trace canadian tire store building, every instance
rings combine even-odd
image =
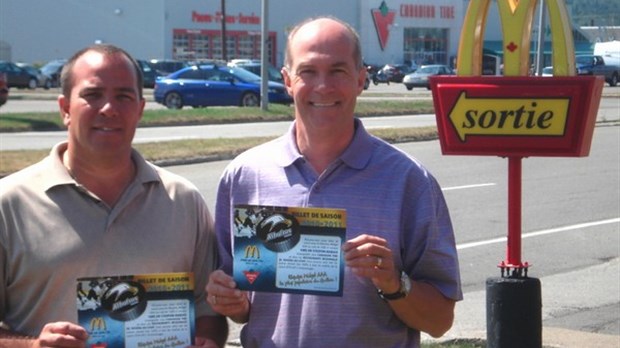
[[[293,25],[307,17],[328,14],[342,19],[353,25],[360,34],[364,57],[367,62],[378,63],[448,63],[450,58],[456,54],[463,14],[462,1],[433,1],[429,0],[417,1],[343,1],[339,2],[313,1],[309,4],[283,0],[277,1],[271,0],[268,15],[269,23],[268,58],[274,65],[282,64],[287,34]],[[172,28],[172,58],[189,60],[221,58],[223,54],[222,49],[222,14],[218,7],[211,12],[201,12],[191,9],[192,27],[201,22],[207,29],[188,28]],[[226,6],[226,54],[228,58],[260,58],[261,26],[260,8],[250,13],[229,9],[234,2],[229,0]]]
[[[221,7],[222,1],[212,0],[50,0],[46,1],[28,0],[2,0],[0,15],[0,44],[3,48],[0,59],[40,63],[59,58],[66,58],[80,48],[98,42],[112,43],[125,48],[138,59],[180,59],[184,60],[221,59],[224,55],[222,43],[225,37],[226,58],[259,58],[261,39],[261,0],[225,0],[225,17]],[[456,54],[464,12],[463,0],[362,0],[352,1],[314,0],[310,1],[268,0],[268,58],[274,66],[282,65],[287,34],[294,24],[308,17],[323,15],[335,16],[350,23],[360,34],[364,58],[367,63],[379,64],[394,63],[449,63]],[[222,36],[223,25],[227,31]]]

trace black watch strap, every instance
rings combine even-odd
[[[393,293],[387,294],[383,292],[384,291],[378,289],[378,294],[383,300],[387,300],[388,301],[400,299],[405,297],[406,295],[404,292],[399,289],[399,291]]]
[[[410,290],[411,285],[408,277],[405,272],[401,272],[400,283],[399,290],[393,293],[384,293],[381,289],[377,289],[377,292],[380,298],[384,300],[389,301],[395,300],[403,298],[407,296]]]

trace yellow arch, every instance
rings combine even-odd
[[[550,21],[552,40],[552,58],[554,70],[554,76],[572,76],[576,75],[574,40],[572,32],[571,22],[565,5],[565,1],[561,0],[546,0]]]
[[[503,39],[504,65],[504,76],[529,76],[530,62],[530,47],[533,17],[538,0],[497,0],[501,23]],[[457,70],[458,76],[479,76],[482,72],[482,64],[484,33],[490,4],[490,0],[470,0],[464,21],[459,44]],[[575,76],[574,45],[570,21],[564,0],[547,0],[547,5],[552,35],[552,45],[554,76]]]
[[[469,4],[464,20],[463,27],[461,32],[457,60],[457,74],[461,76],[479,76],[482,72],[482,63],[484,34],[490,1],[491,0],[471,0]]]

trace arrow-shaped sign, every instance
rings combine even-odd
[[[569,110],[570,98],[536,98],[520,97],[516,98],[504,97],[483,98],[479,97],[468,97],[464,90],[459,96],[449,115],[450,121],[456,130],[461,141],[465,142],[467,136],[477,135],[484,136],[529,136],[538,137],[561,136],[565,134]]]
[[[378,9],[372,9],[371,12],[372,16],[378,36],[381,50],[384,50],[387,44],[388,39],[389,35],[389,28],[393,23],[396,15],[396,11],[389,9],[385,1],[383,1]]]

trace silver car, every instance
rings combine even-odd
[[[434,65],[424,65],[420,67],[414,72],[410,74],[405,75],[402,82],[408,90],[412,90],[415,87],[424,87],[430,90],[429,78],[430,76],[441,75],[454,75],[452,69],[446,65],[440,65],[436,64]]]

